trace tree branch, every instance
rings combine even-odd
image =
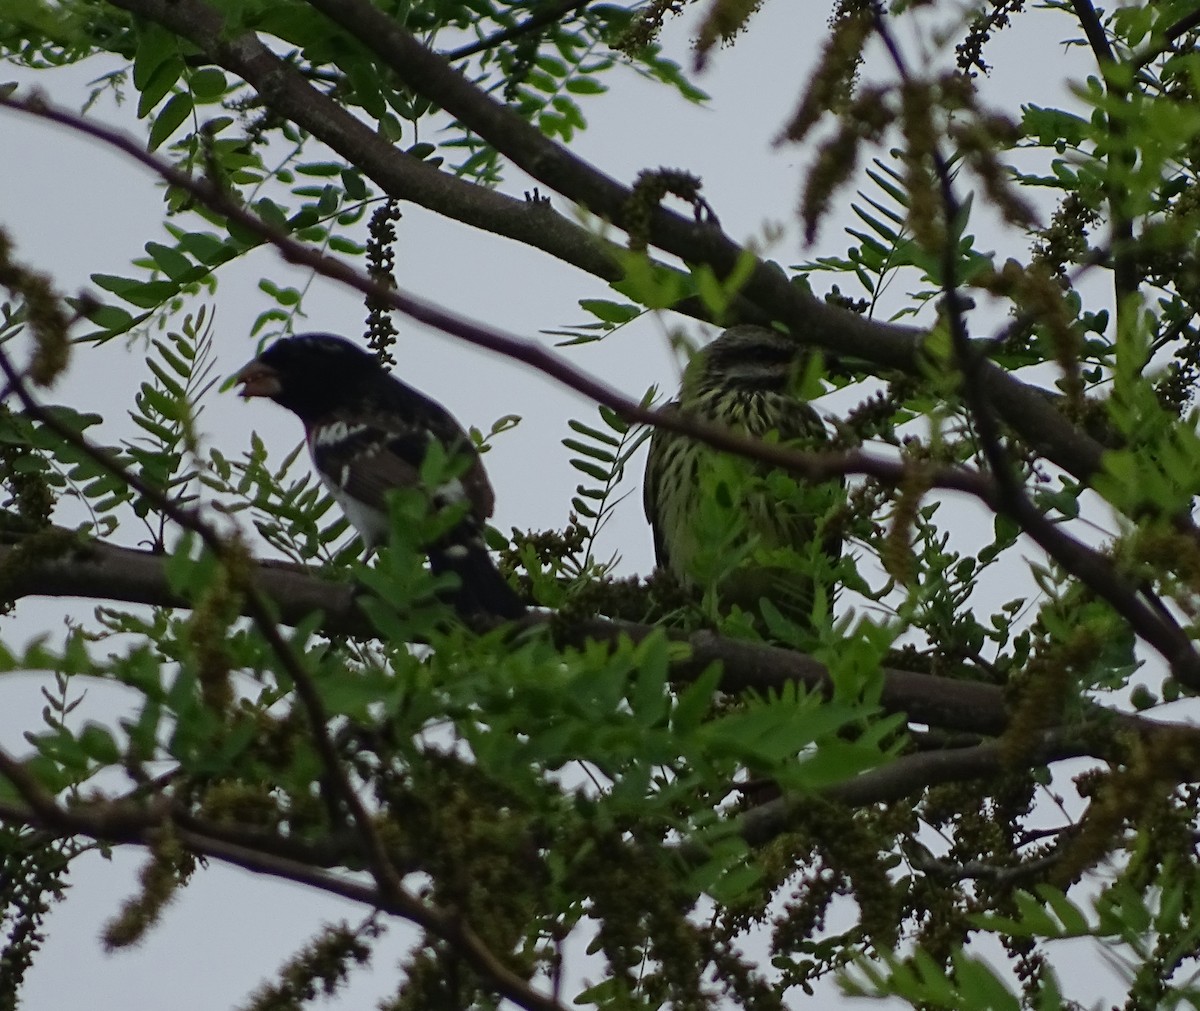
[[[1014,770],[1004,742],[986,742],[975,746],[907,755],[831,788],[822,796],[851,807],[861,807],[879,803],[893,803],[918,794],[930,787],[943,784],[993,779]],[[806,798],[802,795],[785,795],[760,806],[743,816],[742,835],[750,845],[761,845],[787,829],[798,810],[802,809]],[[1021,766],[1031,767],[1089,754],[1079,741],[1069,741],[1060,733],[1047,732],[1040,743],[1023,754]]]
[[[0,96],[0,106],[66,126],[121,151],[216,212],[274,246],[288,262],[304,266],[352,288],[416,320],[467,342],[527,364],[563,385],[615,411],[626,421],[665,428],[701,440],[717,448],[792,472],[812,483],[860,473],[892,486],[908,482],[913,466],[921,466],[921,482],[930,487],[966,492],[994,508],[994,486],[975,471],[960,467],[890,460],[862,452],[846,453],[805,452],[766,442],[668,410],[652,410],[593,378],[536,342],[477,323],[376,280],[339,259],[327,256],[269,225],[205,179],[193,177],[145,151],[141,144],[131,137],[53,105],[40,96]]]
[[[1112,64],[1115,58],[1102,24],[1094,7],[1089,0],[1071,0],[1072,6],[1098,64]]]
[[[516,239],[609,281],[622,274],[599,240],[561,216],[456,180],[428,166],[418,169],[414,161],[305,82],[298,73],[274,56],[251,32],[226,25],[223,16],[200,0],[109,0],[115,6],[149,18],[188,39],[257,90],[270,108],[290,119],[360,167],[390,195],[411,200],[447,216]],[[310,0],[311,4],[384,59],[402,82],[435,101],[542,183],[618,226],[626,224],[632,191],[559,146],[458,74],[443,58],[423,47],[406,31],[365,0]],[[841,356],[913,375],[924,375],[923,333],[917,329],[879,323],[828,305],[798,290],[776,264],[758,261],[742,293],[760,309],[760,323],[778,319],[803,341]],[[1051,396],[989,363],[981,370],[980,385],[999,414],[1039,453],[1085,483],[1100,467],[1104,447],[1077,429],[1054,408]],[[715,227],[657,208],[649,219],[650,242],[692,264],[706,264],[726,277],[747,251]]]
[[[13,601],[30,596],[87,598],[175,608],[191,608],[191,601],[172,590],[165,573],[165,556],[155,552],[118,546],[103,541],[90,541],[55,557],[26,558],[18,545],[0,544],[0,596]],[[271,600],[281,622],[292,627],[319,610],[325,613],[322,627],[328,634],[369,636],[372,628],[355,604],[356,590],[351,584],[325,580],[301,566],[272,560],[257,560],[255,582]]]
[[[974,879],[982,879],[1001,885],[1017,882],[1040,875],[1054,867],[1061,858],[1061,853],[1057,851],[1008,866],[997,865],[975,860],[959,864],[935,858],[927,851],[922,854],[909,856],[909,863],[913,868],[935,877],[950,881],[960,881]]]
[[[18,547],[0,544],[0,570],[12,575],[4,590],[13,599],[30,596],[79,597],[188,609],[190,602],[173,593],[166,578],[164,555],[92,541],[55,558],[20,558]],[[715,662],[722,665],[721,689],[730,692],[778,690],[794,682],[810,690],[831,692],[832,684],[827,667],[810,656],[778,647],[724,638],[708,630],[674,636],[689,646],[688,656],[672,662],[672,678],[678,683],[691,683]],[[1009,724],[1004,690],[998,686],[885,667],[880,704],[887,713],[904,712],[911,722],[974,735],[1000,736]],[[283,623],[293,625],[319,611],[323,617],[319,626],[326,634],[370,639],[377,634],[358,604],[358,590],[348,584],[330,581],[291,563],[256,561],[252,579]],[[624,636],[638,642],[662,630],[658,626],[592,619],[562,628],[556,615],[530,614],[527,627],[548,627],[564,644],[581,644],[589,640],[614,643]],[[1112,721],[1113,729],[1151,735],[1168,724],[1091,705],[1084,716]]]
[[[1104,186],[1110,210],[1110,220],[1114,291],[1118,322],[1124,319],[1129,310],[1125,303],[1139,288],[1139,279],[1134,251],[1134,222],[1124,207],[1125,185],[1108,180]],[[1095,57],[1099,69],[1112,96],[1121,100],[1123,105],[1128,106],[1127,88],[1123,85],[1114,88],[1108,69],[1116,64],[1116,57],[1109,42],[1099,15],[1090,0],[1071,0],[1073,8]],[[1125,135],[1124,123],[1108,112],[1107,119],[1109,130],[1115,139]],[[1115,152],[1113,159],[1130,169],[1136,159],[1133,152]]]

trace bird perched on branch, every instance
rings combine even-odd
[[[822,522],[842,496],[842,483],[807,484],[781,470],[717,450],[697,440],[657,427],[652,434],[644,484],[644,509],[652,527],[658,565],[686,586],[714,590],[718,604],[725,612],[734,605],[761,617],[760,599],[766,598],[780,613],[803,628],[811,628],[818,584],[830,590],[842,546],[840,533],[824,531]],[[678,399],[668,406],[683,416],[727,427],[744,435],[811,450],[828,442],[826,427],[814,408],[794,392],[805,350],[793,338],[762,326],[737,325],[697,352],[685,370]]]
[[[449,596],[459,615],[491,615],[511,620],[525,613],[525,607],[492,562],[483,539],[484,524],[493,512],[494,495],[479,455],[466,432],[443,407],[385,371],[374,356],[342,338],[326,334],[306,334],[277,341],[235,375],[245,397],[265,396],[296,414],[304,424],[313,466],[369,549],[388,541],[390,530],[387,494],[392,490],[422,486],[422,468],[431,449],[438,446],[446,458],[462,461],[466,468],[428,492],[431,504],[439,511],[466,502],[466,512],[449,530],[426,547],[432,572],[457,574],[460,586]]]

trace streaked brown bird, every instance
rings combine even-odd
[[[841,534],[823,532],[821,523],[844,493],[840,482],[809,485],[778,469],[716,450],[697,440],[659,428],[652,433],[644,483],[644,507],[653,532],[658,565],[683,584],[702,591],[713,590],[722,611],[735,606],[761,617],[763,597],[788,619],[805,629],[811,629],[818,585],[825,589],[825,608],[831,605],[833,574],[842,550]],[[817,448],[829,442],[825,424],[814,408],[794,392],[805,349],[790,337],[771,329],[740,324],[729,329],[694,355],[684,372],[678,399],[668,406],[683,414],[757,438],[774,440],[803,449]]]

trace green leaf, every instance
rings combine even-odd
[[[952,1007],[986,1009],[990,1011],[1020,1011],[1022,1003],[990,969],[982,960],[969,956],[960,949],[953,954],[954,978],[959,993]]]
[[[178,433],[172,429],[130,411],[131,420],[139,427],[164,444],[172,444],[178,437]]]
[[[140,308],[154,308],[179,293],[179,286],[172,281],[151,281],[140,283],[136,287],[128,289],[122,296],[125,300]]]
[[[341,172],[343,187],[348,198],[354,200],[362,200],[367,198],[369,194],[369,189],[361,173],[357,171],[343,168]]]
[[[615,456],[610,452],[570,438],[565,438],[561,441],[565,447],[569,449],[610,465],[615,463]]]
[[[601,320],[618,325],[626,323],[641,316],[644,310],[639,306],[628,303],[619,303],[607,300],[597,299],[582,299],[578,302],[581,308]]]
[[[139,118],[146,118],[173,89],[185,68],[184,62],[176,57],[172,57],[157,67],[143,89],[139,99],[137,114]]]
[[[620,439],[610,433],[598,430],[576,419],[568,419],[568,427],[574,431],[596,442],[602,443],[616,448],[620,446]],[[603,418],[603,408],[601,412]]]
[[[189,88],[196,101],[209,102],[222,98],[228,89],[227,81],[224,73],[219,67],[204,67],[190,74],[188,81]]]
[[[89,307],[86,315],[87,319],[110,332],[122,332],[126,331],[135,325],[135,317],[126,310],[118,306],[108,305],[95,305]]]
[[[606,483],[610,480],[610,474],[608,470],[582,460],[572,458],[569,462],[572,467],[599,482]]]
[[[329,247],[332,251],[340,253],[348,256],[359,257],[365,254],[367,247],[363,244],[340,235],[334,235],[329,238]]]
[[[194,266],[188,258],[182,253],[178,249],[154,242],[147,242],[145,248],[147,252],[162,271],[173,281],[179,281],[183,276],[192,272]]]
[[[163,341],[155,339],[152,343],[155,348],[179,378],[187,380],[193,376],[193,367],[191,363],[194,359],[194,349],[190,347],[183,341],[177,341],[177,346],[188,359],[188,362]]]
[[[191,232],[178,235],[177,241],[179,249],[204,264],[211,266],[228,260],[234,252],[226,241],[212,233]]]
[[[143,118],[167,92],[184,68],[180,50],[180,40],[174,32],[149,19],[138,22],[132,69],[133,86],[143,94],[138,113],[139,118]],[[144,95],[152,86],[156,76],[166,76],[167,80],[157,98],[147,104]],[[169,67],[165,74],[163,69]]]
[[[86,755],[101,764],[106,765],[113,765],[120,761],[120,751],[111,732],[102,725],[89,721],[84,727],[78,738],[79,746]]]
[[[188,94],[180,92],[171,97],[152,124],[148,142],[148,150],[154,151],[173,135],[178,128],[189,118],[194,109],[192,97]]]
[[[633,714],[638,723],[647,727],[658,725],[666,716],[669,706],[669,697],[667,691],[667,680],[669,669],[668,642],[662,633],[655,633],[639,644],[635,656],[636,671],[631,692],[628,697]]]
[[[574,77],[568,80],[565,86],[567,91],[573,94],[588,95],[602,94],[608,90],[607,86],[590,76]]]
[[[315,162],[296,165],[297,174],[319,177],[330,177],[344,174],[344,166],[337,162]]]
[[[172,410],[178,410],[185,399],[184,394],[184,387],[157,362],[152,358],[146,358],[146,366],[159,381],[170,396],[166,401]],[[147,385],[143,384],[139,392],[147,396],[162,397],[162,394]]]
[[[1022,130],[1025,135],[1035,138],[1041,145],[1050,146],[1063,142],[1073,146],[1078,146],[1087,138],[1092,135],[1093,128],[1090,122],[1075,114],[1056,109],[1045,108],[1030,104],[1023,107]]]
[[[285,233],[291,232],[291,228],[286,213],[276,202],[268,198],[264,197],[255,202],[254,209],[261,219],[271,227]]]
[[[381,120],[387,115],[387,108],[382,95],[382,86],[377,68],[365,59],[355,58],[342,61],[342,67],[353,87],[354,97],[359,105],[374,119]]]
[[[695,682],[682,691],[677,697],[677,701],[671,715],[672,726],[679,734],[690,734],[702,725],[704,718],[712,707],[714,697],[722,680],[722,668],[720,662],[714,662],[708,666]]]

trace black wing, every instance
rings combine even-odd
[[[467,498],[471,513],[481,522],[493,515],[494,495],[481,461],[466,432],[445,409],[422,394],[389,376],[379,389],[370,391],[356,404],[346,406],[310,429],[310,448],[317,467],[348,494],[372,508],[385,509],[385,493],[394,489],[419,486],[422,465],[432,445],[439,444],[448,457],[462,458],[467,464],[462,476],[441,488],[428,489],[437,506]]]

